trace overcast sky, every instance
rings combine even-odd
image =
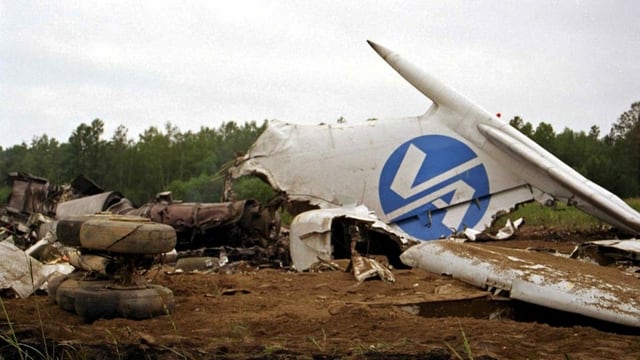
[[[105,139],[110,138],[118,124],[126,126],[132,139],[151,126],[163,127],[169,121],[183,131],[219,126],[221,122],[273,119],[302,123],[334,122],[342,115],[349,122],[419,115],[427,110],[430,102],[389,67],[366,43],[367,38],[393,50],[446,83],[491,112],[501,112],[505,121],[517,115],[534,124],[550,122],[558,133],[566,127],[584,131],[597,124],[605,135],[621,113],[640,97],[640,7],[636,1],[258,1],[144,1],[0,1],[0,146],[7,147],[46,133],[64,143],[78,125],[100,118],[105,122]]]

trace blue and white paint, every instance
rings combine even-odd
[[[486,211],[489,200],[489,183],[486,170],[479,157],[469,146],[451,137],[442,135],[425,135],[408,141],[401,145],[390,155],[382,169],[379,184],[379,196],[382,209],[389,221],[396,224],[409,234],[419,239],[426,240],[437,239],[468,227],[474,227],[481,219]],[[457,205],[454,212],[451,206]]]

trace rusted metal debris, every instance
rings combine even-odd
[[[33,262],[59,260],[63,257],[77,268],[100,276],[112,278],[114,268],[123,266],[125,261],[116,259],[107,248],[99,254],[74,239],[70,232],[61,231],[69,226],[59,226],[61,221],[83,222],[83,216],[98,214],[109,214],[121,220],[126,218],[135,221],[143,220],[170,226],[176,233],[175,254],[174,259],[201,254],[228,254],[227,261],[244,261],[255,266],[270,266],[285,267],[290,264],[287,237],[280,235],[279,217],[273,209],[264,207],[256,200],[246,200],[217,203],[186,203],[173,200],[168,192],[158,194],[156,198],[137,208],[118,191],[106,191],[90,179],[80,176],[69,184],[57,185],[49,183],[47,179],[23,173],[10,173],[8,181],[12,189],[7,205],[0,209],[0,242],[8,240],[15,249]],[[153,257],[143,256],[136,260],[135,267],[144,268],[157,259],[168,259],[166,255]],[[31,293],[21,289],[17,292],[23,297]],[[3,272],[11,276],[9,270]],[[15,287],[10,284],[4,287]]]

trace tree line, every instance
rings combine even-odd
[[[598,126],[591,126],[589,132],[576,132],[566,127],[561,133],[556,133],[551,124],[544,122],[539,123],[535,129],[532,124],[517,116],[509,121],[511,125],[546,149],[587,178],[623,198],[638,197],[640,192],[640,101],[632,104],[630,109],[620,115],[608,134],[602,135]]]
[[[223,177],[217,173],[241,152],[246,151],[267,126],[267,120],[260,124],[254,121],[241,124],[232,121],[222,123],[218,128],[202,127],[197,131],[181,131],[169,122],[162,129],[152,126],[139,135],[136,141],[129,137],[127,128],[120,125],[108,140],[104,139],[104,122],[98,118],[88,124],[82,123],[72,133],[67,142],[61,143],[45,134],[33,138],[30,144],[23,143],[6,149],[0,148],[0,174],[4,175],[16,171],[47,178],[51,183],[60,184],[68,183],[78,175],[84,174],[106,189],[119,191],[135,203],[139,205],[153,198],[158,192],[171,190],[174,198],[189,201],[212,202],[220,201],[223,188]],[[271,195],[267,185],[262,186],[258,179],[247,178],[236,185],[235,189],[239,196],[251,191],[253,196],[266,197]],[[11,190],[5,185],[0,194],[3,203]]]
[[[33,138],[30,144],[24,142],[6,149],[0,148],[0,174],[18,171],[46,178],[54,184],[68,183],[79,174],[84,174],[106,189],[119,191],[136,204],[143,204],[161,191],[170,190],[176,199],[188,201],[213,202],[219,201],[223,188],[222,169],[240,153],[246,151],[267,126],[266,120],[260,124],[254,121],[241,124],[232,121],[222,123],[218,128],[202,127],[197,131],[182,131],[170,123],[166,123],[163,129],[152,126],[139,135],[137,140],[130,139],[127,127],[119,126],[109,139],[104,139],[104,122],[98,118],[88,124],[82,123],[72,133],[67,142],[59,142],[45,134]],[[588,132],[577,132],[567,128],[557,134],[550,123],[542,122],[535,127],[517,116],[510,120],[510,124],[588,178],[624,198],[640,196],[640,105],[640,101],[632,104],[630,109],[620,115],[608,134],[603,135],[595,124]],[[257,178],[246,178],[235,184],[234,189],[240,198],[252,197],[264,201],[274,193]],[[0,201],[6,200],[10,189],[5,185],[0,190]]]

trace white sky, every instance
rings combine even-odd
[[[430,102],[392,70],[365,42],[370,39],[397,52],[426,71],[432,73],[490,112],[501,112],[506,120],[518,114],[531,123],[550,122],[558,133],[567,127],[580,132],[598,124],[603,135],[632,102],[640,100],[640,6],[634,1],[378,1],[174,1],[0,1],[0,146],[7,147],[46,133],[64,143],[78,125],[100,118],[106,123],[105,138],[110,138],[118,124],[125,125],[134,140],[141,131],[170,122],[183,131],[219,126],[221,122],[272,119],[302,123],[334,122],[342,115],[351,123],[373,117],[383,118],[419,115],[426,111]]]

